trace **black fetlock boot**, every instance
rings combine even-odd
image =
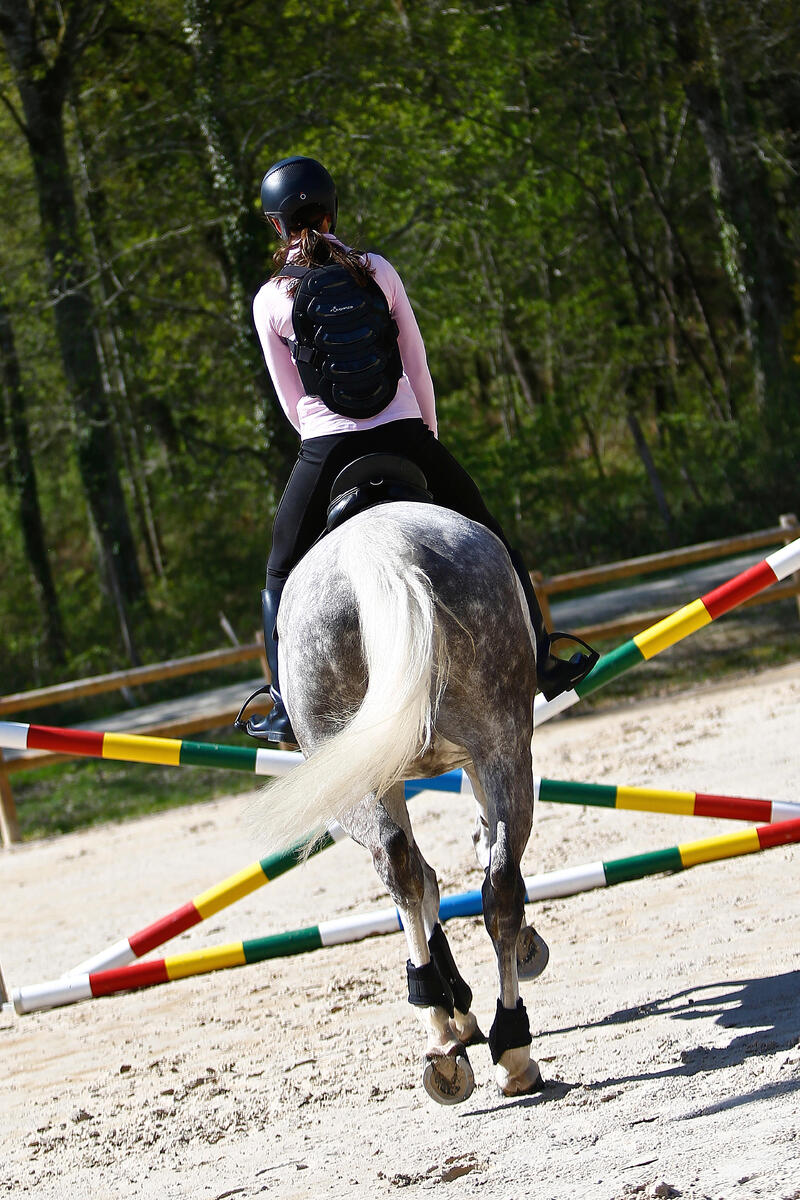
[[[546,630],[544,619],[532,581],[519,553],[515,550],[509,550],[511,562],[520,581],[528,606],[530,619],[536,639],[537,651],[537,677],[538,687],[548,701],[577,686],[594,669],[600,654],[581,639],[573,635],[555,631],[550,633]],[[566,659],[556,657],[551,650],[554,642],[564,642],[582,647]]]
[[[298,745],[280,693],[278,669],[278,645],[276,624],[281,595],[285,581],[277,585],[273,584],[262,590],[262,612],[266,655],[272,683],[258,689],[245,701],[234,723],[235,727],[244,730],[253,737],[273,743]],[[249,704],[256,696],[269,693],[273,707],[267,715],[255,714],[244,722],[242,715]]]

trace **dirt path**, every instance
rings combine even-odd
[[[800,938],[798,934],[798,848],[792,847],[538,905],[533,919],[552,947],[551,965],[540,981],[524,986],[546,1086],[537,1096],[509,1102],[495,1094],[487,1049],[473,1050],[476,1092],[460,1109],[434,1107],[419,1086],[421,1037],[404,995],[404,947],[397,935],[226,972],[23,1018],[0,1014],[0,1193],[40,1200],[106,1200],[274,1196],[379,1197],[426,1192],[502,1200],[678,1196],[727,1200],[800,1199]],[[49,978],[168,911],[258,856],[246,833],[240,797],[22,847],[0,856],[0,961],[13,986]],[[536,769],[544,776],[799,800],[800,664],[675,699],[558,720],[537,733]],[[364,853],[350,843],[337,846],[185,935],[168,951],[264,935],[387,904]],[[524,865],[525,874],[669,846],[739,826],[694,819],[541,805]],[[412,803],[420,844],[440,873],[444,893],[480,885],[470,848],[471,802],[426,792]],[[476,992],[475,1011],[488,1026],[496,1003],[492,951],[479,920],[454,921],[447,927],[457,959]]]

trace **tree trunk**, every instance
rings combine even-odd
[[[30,442],[25,400],[11,319],[3,296],[0,292],[0,361],[7,404],[10,459],[10,481],[18,497],[21,525],[26,553],[37,587],[44,626],[48,657],[54,664],[63,665],[66,659],[64,635],[56,590],[51,571],[43,522],[40,508],[35,468]]]
[[[296,456],[294,436],[283,416],[274,388],[257,349],[250,316],[252,298],[263,280],[260,265],[263,259],[263,230],[253,211],[250,199],[251,181],[243,178],[234,136],[226,116],[222,88],[221,53],[216,23],[218,19],[213,0],[184,0],[184,32],[193,57],[195,72],[195,113],[204,145],[214,198],[222,215],[222,264],[229,287],[232,316],[237,333],[236,352],[246,376],[253,384],[254,400],[260,394],[265,441],[275,460],[270,481],[281,480],[287,477]]]
[[[128,369],[130,357],[124,353],[123,345],[136,345],[135,318],[121,284],[111,265],[112,248],[105,218],[106,206],[104,194],[94,186],[77,105],[73,97],[70,106],[77,140],[82,199],[94,271],[98,282],[102,327],[97,330],[98,357],[101,365],[105,389],[114,412],[118,439],[128,477],[131,484],[140,533],[154,575],[163,580],[165,576],[163,547],[143,458],[141,437],[128,386]],[[119,324],[126,330],[126,337],[120,337]],[[115,297],[113,308],[109,302]]]
[[[638,418],[633,409],[629,408],[626,415],[626,419],[637,451],[643,464],[651,486],[658,509],[667,530],[671,530],[672,524],[672,517],[662,482],[656,465]]]
[[[759,132],[752,117],[737,67],[717,42],[703,0],[669,0],[678,60],[684,72],[684,89],[705,146],[719,222],[725,262],[741,307],[745,328],[752,345],[757,396],[768,418],[772,414],[780,421],[796,403],[796,395],[792,396],[792,377],[797,375],[785,337],[792,324],[794,272],[784,241],[771,181],[759,148]]]
[[[76,51],[77,28],[87,11],[81,3],[74,4],[60,40],[58,54],[51,66],[44,60],[36,9],[31,9],[25,0],[3,0],[0,10],[0,26],[22,103],[25,133],[32,159],[51,301],[64,373],[75,417],[76,450],[80,476],[98,538],[104,574],[114,603],[129,658],[137,660],[130,623],[130,610],[146,600],[118,468],[116,446],[94,338],[94,314],[81,255],[74,192],[65,145],[63,108]]]

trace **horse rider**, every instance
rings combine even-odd
[[[332,483],[345,467],[364,455],[383,452],[406,457],[424,473],[434,502],[484,525],[505,544],[523,589],[537,641],[539,687],[548,699],[575,686],[593,667],[597,655],[586,645],[568,661],[554,657],[531,579],[518,553],[511,548],[501,526],[488,510],[474,481],[438,438],[434,390],[421,333],[400,276],[391,263],[377,253],[359,254],[335,237],[338,203],[335,183],[323,165],[310,157],[295,156],[278,161],[266,172],[261,185],[262,209],[282,241],[275,255],[276,271],[254,296],[253,317],[265,360],[283,411],[300,437],[299,454],[276,511],[262,600],[265,647],[271,675],[271,711],[236,723],[255,737],[273,742],[296,743],[280,692],[276,624],[281,595],[290,572],[324,530]],[[346,324],[345,338],[357,339],[366,333],[382,344],[377,376],[354,397],[314,375],[313,352],[298,348],[298,306],[307,278],[321,277],[320,267],[339,268],[329,274],[343,293],[366,305],[360,324]],[[304,301],[304,320],[312,322],[320,306],[313,295]],[[346,305],[322,305],[325,314],[336,313]]]

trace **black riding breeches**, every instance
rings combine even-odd
[[[303,441],[294,467],[276,512],[272,544],[267,566],[267,587],[281,584],[325,528],[331,488],[339,472],[358,458],[371,453],[391,453],[404,456],[417,465],[425,475],[435,503],[453,510],[484,525],[508,547],[508,542],[500,526],[487,509],[477,487],[469,475],[420,419],[404,419],[366,430],[321,436]]]

